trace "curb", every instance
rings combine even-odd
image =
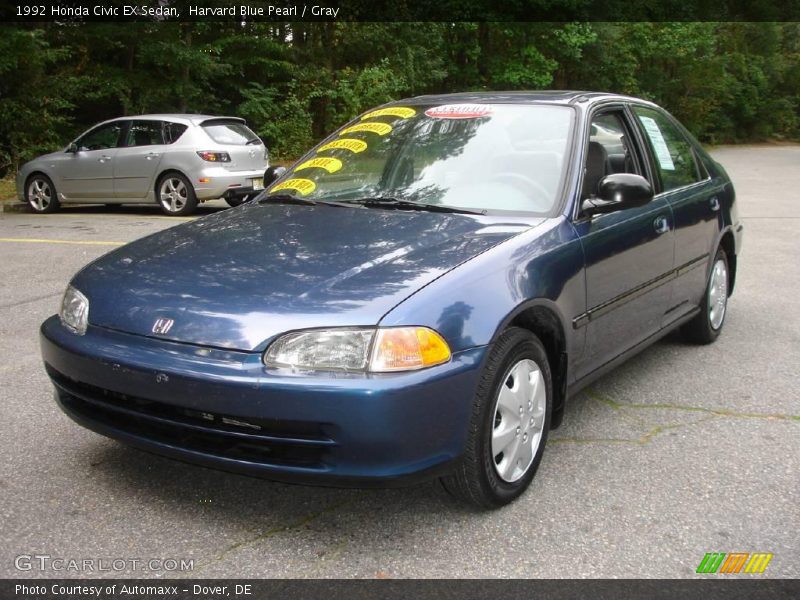
[[[27,205],[15,200],[9,201],[0,201],[0,214],[5,213],[19,213],[26,212],[27,208]]]

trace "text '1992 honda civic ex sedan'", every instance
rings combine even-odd
[[[394,485],[439,477],[451,493],[481,507],[500,507],[526,490],[540,462],[549,430],[561,422],[567,399],[590,381],[677,326],[696,342],[711,343],[721,332],[735,279],[742,229],[734,209],[734,188],[725,172],[672,116],[653,104],[633,98],[598,93],[534,92],[424,96],[389,104],[359,116],[319,144],[284,174],[277,169],[263,196],[234,209],[178,226],[117,249],[79,271],[67,288],[60,313],[40,328],[43,358],[61,408],[79,424],[136,447],[208,466],[290,482],[350,486]]]

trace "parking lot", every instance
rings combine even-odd
[[[568,404],[563,427],[553,432],[539,472],[528,492],[514,504],[496,512],[478,513],[454,503],[436,482],[401,490],[342,490],[284,485],[190,466],[133,450],[77,426],[57,409],[39,357],[38,325],[56,310],[67,281],[86,263],[121,244],[186,220],[160,216],[157,207],[74,207],[52,215],[7,212],[0,215],[0,401],[2,405],[0,483],[0,577],[79,576],[75,571],[17,571],[14,557],[31,553],[71,559],[193,559],[192,572],[108,571],[93,575],[224,577],[691,577],[706,552],[770,552],[775,555],[763,576],[800,578],[800,262],[798,195],[800,188],[800,146],[719,147],[714,153],[736,183],[745,239],[724,333],[713,346],[686,346],[676,335],[666,338],[597,382]],[[223,209],[222,202],[200,213]]]

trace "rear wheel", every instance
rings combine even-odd
[[[57,211],[60,207],[60,203],[58,199],[56,190],[50,178],[42,174],[35,174],[28,179],[25,190],[25,199],[32,210],[37,213],[51,213]]]
[[[164,213],[170,216],[182,216],[192,214],[195,210],[198,203],[193,187],[187,178],[176,172],[167,173],[160,178],[156,188],[160,205]]]
[[[533,479],[542,457],[550,424],[552,407],[552,379],[545,349],[537,337],[528,331],[520,328],[511,328],[502,334],[491,350],[482,374],[474,401],[466,452],[455,472],[443,478],[442,483],[449,492],[458,498],[480,508],[496,508],[509,503],[523,493]]]
[[[226,203],[231,207],[236,207],[242,204],[248,197],[246,196],[230,196],[225,199]]]
[[[722,329],[727,310],[727,305],[729,286],[729,271],[727,257],[725,252],[721,247],[717,252],[710,273],[700,313],[682,327],[681,332],[688,341],[699,344],[708,344],[716,340]]]

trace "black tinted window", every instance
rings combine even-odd
[[[164,143],[171,144],[178,140],[186,130],[187,126],[183,124],[170,122],[163,122],[163,131]]]
[[[121,130],[122,125],[119,121],[95,128],[82,137],[78,143],[79,149],[84,151],[99,150],[116,147]]]
[[[133,146],[139,146],[158,145],[163,144],[162,133],[162,121],[133,121],[128,131],[124,146],[130,147]]]
[[[652,109],[635,106],[633,109],[639,120],[654,158],[655,164],[661,178],[663,191],[667,191],[691,184],[699,180],[698,170],[695,161],[691,145],[685,137],[673,123],[664,114]]]

